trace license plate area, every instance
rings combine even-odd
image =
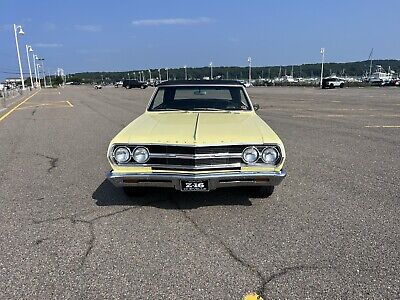
[[[181,191],[189,192],[200,191],[206,192],[204,191],[209,191],[209,184],[208,180],[182,180],[180,181]]]

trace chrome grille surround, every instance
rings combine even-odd
[[[247,164],[242,159],[242,153],[244,149],[250,146],[254,146],[261,153],[265,147],[273,147],[277,149],[279,154],[279,158],[275,164],[276,166],[283,160],[281,148],[275,144],[251,145],[247,144],[239,145],[223,145],[199,146],[177,145],[147,144],[114,144],[110,149],[109,158],[115,165],[126,166],[134,166],[151,167],[155,170],[197,170],[201,171],[212,170],[220,170],[227,169],[239,171],[241,167],[248,166],[268,166],[259,158],[254,164]],[[128,163],[118,164],[113,157],[114,150],[120,145],[127,146],[132,151],[139,146],[146,147],[150,153],[150,158],[146,163],[142,164],[136,163],[132,158]]]

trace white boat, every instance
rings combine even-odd
[[[390,70],[390,66],[389,68],[389,72],[387,72],[381,67],[383,66],[378,65],[377,68],[377,70],[369,76],[368,81],[373,85],[384,85],[388,84],[392,81],[393,77],[393,73]]]

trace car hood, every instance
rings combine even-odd
[[[112,143],[147,144],[213,145],[214,144],[253,144],[274,143],[281,144],[280,140],[274,132],[258,115],[253,112],[146,112],[127,126],[113,139]]]

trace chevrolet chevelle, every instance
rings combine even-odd
[[[107,177],[115,186],[123,187],[125,193],[131,196],[138,194],[145,187],[168,187],[183,191],[208,191],[223,187],[252,186],[260,192],[262,196],[269,197],[275,188],[286,176],[283,166],[285,158],[285,150],[282,142],[275,132],[255,113],[259,105],[253,105],[243,85],[236,81],[208,80],[206,81],[168,81],[157,86],[145,113],[126,126],[110,143],[107,156],[112,168]]]

